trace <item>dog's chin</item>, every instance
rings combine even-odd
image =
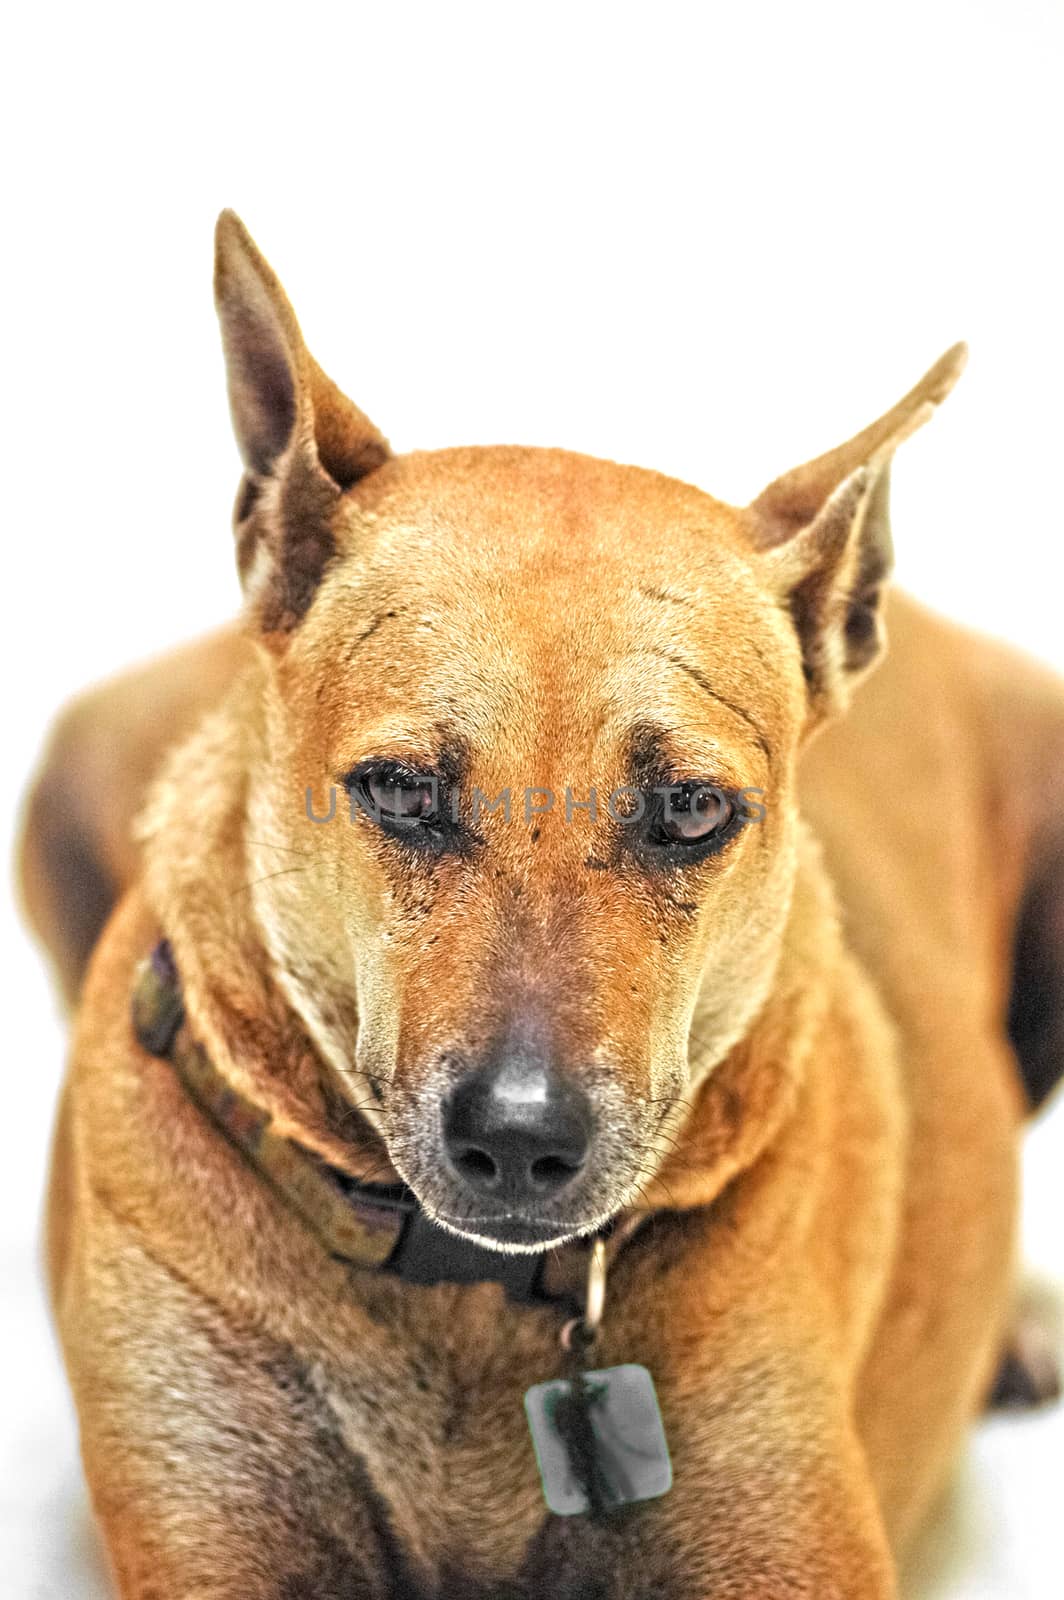
[[[439,1211],[429,1213],[435,1221],[449,1232],[481,1247],[495,1251],[517,1254],[541,1253],[557,1247],[570,1240],[596,1231],[606,1219],[592,1219],[585,1222],[564,1223],[534,1219],[520,1215],[501,1215],[496,1218],[478,1217],[462,1218]]]

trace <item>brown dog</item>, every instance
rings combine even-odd
[[[650,472],[553,451],[491,447],[393,458],[383,438],[308,356],[284,293],[235,216],[219,222],[216,283],[236,431],[246,466],[235,518],[247,627],[86,698],[62,723],[31,805],[23,865],[27,903],[71,997],[114,900],[79,998],[73,1062],[57,1135],[48,1245],[57,1318],[80,1414],[87,1474],[123,1596],[226,1600],[527,1595],[677,1600],[886,1599],[899,1556],[939,1487],[1008,1340],[1020,1124],[1058,1075],[1064,1015],[1064,689],[1049,674],[882,593],[890,562],[886,479],[891,453],[950,390],[964,353],[951,350],[898,406],[846,445],[777,480],[745,511]],[[594,1368],[639,1362],[653,1374],[672,1454],[670,1491],[599,1515],[553,1516],[545,1507],[521,1402],[527,1388],[564,1370],[565,1298],[507,1285],[506,1270],[587,1262],[587,1237],[619,1217]],[[306,1184],[346,1182],[349,1208],[402,1182],[420,1203],[421,1275],[339,1259],[273,1157],[297,1152]],[[183,1048],[131,1029],[134,974],[164,935],[184,993]],[[847,718],[822,732],[882,652],[884,608],[892,651]],[[127,830],[149,778],[172,744],[133,849]]]

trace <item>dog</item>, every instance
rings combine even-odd
[[[95,1509],[124,1600],[484,1600],[549,1594],[574,1600],[884,1600],[1012,1341],[1019,1138],[1064,1062],[1064,688],[1051,673],[888,592],[890,458],[948,394],[965,361],[955,347],[883,418],[736,509],[657,473],[554,450],[494,446],[398,456],[310,356],[280,284],[236,216],[223,212],[216,235],[216,295],[243,474],[233,519],[246,608],[241,624],[90,694],[61,719],[29,801],[21,861],[25,905],[75,1012],[72,1060],[58,1118],[46,1234],[50,1281]],[[559,1514],[526,1421],[525,1396],[554,1381],[576,1407],[591,1371],[649,1373],[668,1457],[650,1494],[606,1492],[561,1432],[582,1512]]]

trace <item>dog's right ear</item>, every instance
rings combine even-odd
[[[366,416],[327,378],[308,351],[285,293],[237,215],[224,210],[217,222],[214,287],[226,362],[233,426],[246,470],[234,513],[239,568],[250,608],[265,634],[290,632],[308,608],[334,549],[332,519],[340,494],[390,458],[388,443]]]

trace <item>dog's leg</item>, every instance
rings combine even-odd
[[[122,1600],[411,1600],[415,1589],[365,1464],[344,1445],[293,1351],[205,1301],[148,1254],[134,1232],[94,1199],[90,1238],[83,1228],[75,1248],[76,1263],[57,1308],[79,1413],[87,1477]]]
[[[637,1241],[615,1269],[614,1292],[620,1297],[632,1285],[620,1322],[611,1329],[608,1298],[603,1337],[589,1364],[595,1370],[628,1361],[643,1362],[654,1378],[669,1443],[673,1486],[658,1498],[594,1517],[548,1517],[529,1548],[522,1576],[527,1595],[574,1600],[890,1600],[896,1593],[894,1556],[855,1415],[853,1378],[839,1358],[838,1307],[815,1281],[805,1258],[782,1248],[767,1271],[741,1222],[731,1229],[726,1210],[715,1222],[688,1217],[682,1225],[654,1224],[653,1250],[639,1271],[637,1254],[652,1243]]]
[[[51,734],[39,773],[27,799],[19,865],[22,894],[29,921],[51,956],[65,1000],[74,1002],[93,948],[115,902],[136,872],[137,856],[131,826],[164,755],[221,696],[251,650],[236,629],[226,629],[105,684],[78,698],[62,713]]]

